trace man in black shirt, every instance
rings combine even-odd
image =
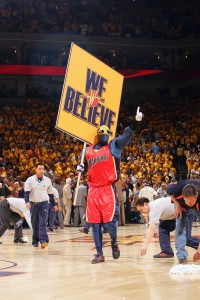
[[[194,217],[193,211],[197,215],[200,220],[200,215],[199,210],[197,210],[195,206],[189,206],[186,202],[183,196],[183,190],[188,184],[191,185],[191,184],[200,189],[200,182],[195,180],[185,180],[175,184],[169,184],[167,188],[167,193],[175,204],[176,206],[176,216],[177,220],[176,221],[175,240],[175,244],[177,251],[177,255],[179,262],[183,264],[187,263],[187,258],[188,254],[185,248],[186,245],[191,247],[197,250],[193,258],[194,261],[196,261],[195,256],[198,251],[199,253],[199,247],[200,239],[191,236],[192,226],[193,221]],[[197,202],[200,202],[200,194],[197,197]]]
[[[187,184],[183,189],[183,190],[182,194],[186,204],[190,207],[194,209],[198,212],[198,218],[200,215],[200,196],[199,191],[200,191],[199,187],[193,184]],[[200,260],[200,243],[199,245],[196,252],[193,257],[193,261],[197,261]]]

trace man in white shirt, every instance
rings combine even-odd
[[[141,256],[144,256],[147,252],[148,247],[151,241],[154,236],[156,225],[159,225],[159,239],[161,251],[159,254],[154,255],[154,258],[169,258],[175,256],[170,242],[170,232],[175,230],[175,206],[171,201],[171,197],[165,197],[159,198],[150,202],[148,198],[143,197],[136,200],[136,207],[141,213],[149,216],[149,229],[145,240],[142,246],[141,251]]]
[[[33,247],[38,247],[39,241],[43,249],[47,247],[49,241],[47,233],[48,204],[50,200],[55,210],[57,210],[56,202],[54,198],[52,185],[51,181],[48,177],[44,176],[45,169],[43,163],[38,163],[35,168],[36,174],[28,178],[25,183],[24,193],[26,205],[27,208],[30,209],[31,215],[31,221],[33,230],[32,243]]]
[[[0,201],[0,216],[1,220],[0,231],[0,237],[4,234],[7,229],[9,228],[10,224],[14,223],[16,225],[19,221],[19,223],[15,228],[14,243],[25,243],[27,242],[23,240],[22,225],[24,218],[25,218],[30,228],[32,229],[31,222],[31,218],[29,209],[26,208],[25,202],[23,198],[15,198],[11,197]],[[22,221],[19,219],[23,218]]]

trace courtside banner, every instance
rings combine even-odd
[[[87,143],[94,143],[94,138],[97,132],[97,128],[102,125],[107,125],[112,133],[111,138],[115,137],[116,128],[117,124],[120,102],[123,83],[123,76],[90,54],[73,43],[72,43],[65,76],[58,114],[57,118],[56,127],[61,130]]]

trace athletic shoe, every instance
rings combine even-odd
[[[115,245],[110,247],[112,247],[112,255],[114,259],[118,259],[120,256],[120,250],[118,244]]]
[[[179,264],[187,264],[187,259],[185,258],[179,258],[178,261]]]
[[[48,243],[47,242],[43,242],[42,244],[41,242],[41,248],[43,249],[47,247],[48,245]]]
[[[160,253],[153,256],[153,258],[170,258],[174,257],[174,254],[164,253],[166,252],[160,252]]]
[[[100,263],[105,261],[105,259],[104,255],[98,254],[99,253],[95,254],[93,260],[92,259],[91,263],[94,264]]]
[[[39,247],[38,243],[33,243],[33,245],[32,243],[33,247]]]
[[[199,260],[200,260],[200,253],[198,251],[194,254],[193,259],[194,263],[195,262]]]
[[[78,230],[81,232],[87,234],[89,233],[89,230],[87,228],[83,228]]]
[[[20,238],[21,239],[14,239],[14,243],[27,243],[27,241],[24,241],[24,240]]]
[[[47,227],[47,232],[53,232],[55,230],[53,228],[49,227],[48,229]]]

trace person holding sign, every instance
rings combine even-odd
[[[119,207],[116,188],[114,182],[118,180],[120,169],[120,159],[122,150],[130,141],[134,132],[134,124],[132,124],[126,128],[121,136],[113,139],[108,144],[110,132],[108,127],[104,125],[100,126],[97,132],[97,141],[86,150],[84,164],[80,164],[76,167],[78,172],[88,171],[88,183],[89,187],[87,201],[86,220],[92,225],[93,237],[97,252],[91,262],[93,264],[104,262],[105,258],[103,254],[102,243],[102,232],[101,227],[102,223],[107,225],[107,229],[111,239],[112,257],[117,260],[120,256],[120,250],[117,241],[117,232],[119,211]],[[135,119],[137,121],[142,121],[143,115],[138,107]]]

